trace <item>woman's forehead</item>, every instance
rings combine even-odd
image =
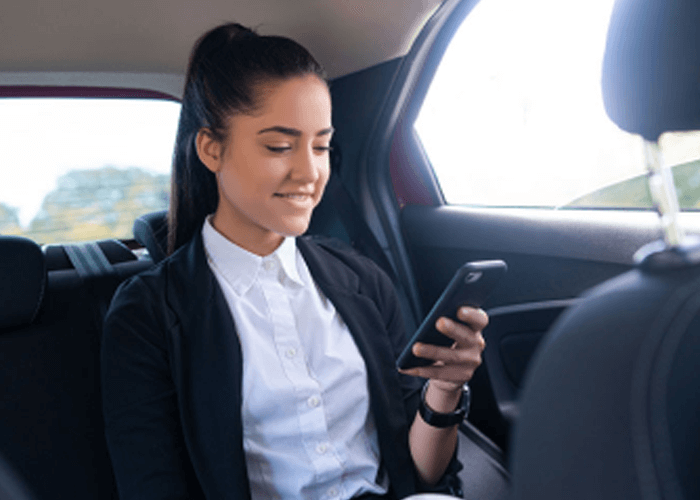
[[[271,126],[278,125],[300,129],[304,132],[314,132],[331,127],[331,100],[327,85],[320,79],[314,75],[307,75],[283,80],[278,80],[261,84],[258,105],[252,113],[232,117],[233,122],[243,126]]]

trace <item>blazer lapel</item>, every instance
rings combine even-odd
[[[172,272],[168,273],[168,298],[180,321],[172,327],[173,374],[178,390],[181,419],[186,442],[197,475],[207,498],[249,498],[249,485],[246,471],[242,432],[241,407],[242,353],[232,316],[223,294],[207,263],[200,230],[178,258],[171,261]]]
[[[373,300],[360,291],[360,277],[349,267],[320,247],[298,237],[297,244],[315,281],[345,321],[366,364],[371,406],[377,429],[383,465],[389,474],[392,489],[398,498],[415,493],[414,467],[408,451],[408,423],[404,407],[399,374],[395,366],[392,347],[381,314]]]

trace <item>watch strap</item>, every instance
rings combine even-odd
[[[421,394],[419,404],[419,412],[422,419],[429,425],[433,427],[442,428],[451,427],[460,423],[466,417],[465,393],[468,394],[468,386],[462,390],[456,410],[449,413],[443,413],[437,412],[430,408],[426,402],[425,398],[429,382],[428,380],[424,385]],[[469,398],[467,394],[467,405]]]

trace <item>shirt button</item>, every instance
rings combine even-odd
[[[330,488],[327,492],[328,496],[330,497],[334,497],[338,496],[338,490],[335,488]]]
[[[292,358],[295,357],[296,353],[297,352],[295,348],[288,348],[286,351],[286,355],[288,358]]]
[[[270,260],[268,260],[263,263],[263,268],[267,271],[273,270],[275,266],[275,262]]]
[[[325,443],[321,443],[317,445],[316,450],[318,454],[325,454],[327,450],[327,446]]]
[[[312,408],[316,408],[320,403],[320,399],[318,397],[314,396],[311,396],[307,401],[308,406]]]

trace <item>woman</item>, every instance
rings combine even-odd
[[[226,24],[206,33],[194,47],[188,70],[174,159],[169,226],[169,259],[120,286],[106,319],[102,358],[104,407],[107,439],[121,498],[402,498],[420,490],[456,491],[456,425],[437,427],[425,421],[426,407],[438,414],[454,412],[462,397],[461,389],[479,363],[484,342],[480,332],[488,321],[483,311],[466,308],[458,314],[464,324],[441,319],[438,328],[456,341],[452,349],[419,344],[416,354],[438,361],[435,365],[398,374],[393,362],[405,340],[399,308],[390,280],[369,260],[351,251],[298,236],[304,233],[329,177],[329,145],[332,134],[330,94],[321,67],[304,48],[287,38],[260,36],[238,24]],[[422,396],[417,376],[431,379]]]

